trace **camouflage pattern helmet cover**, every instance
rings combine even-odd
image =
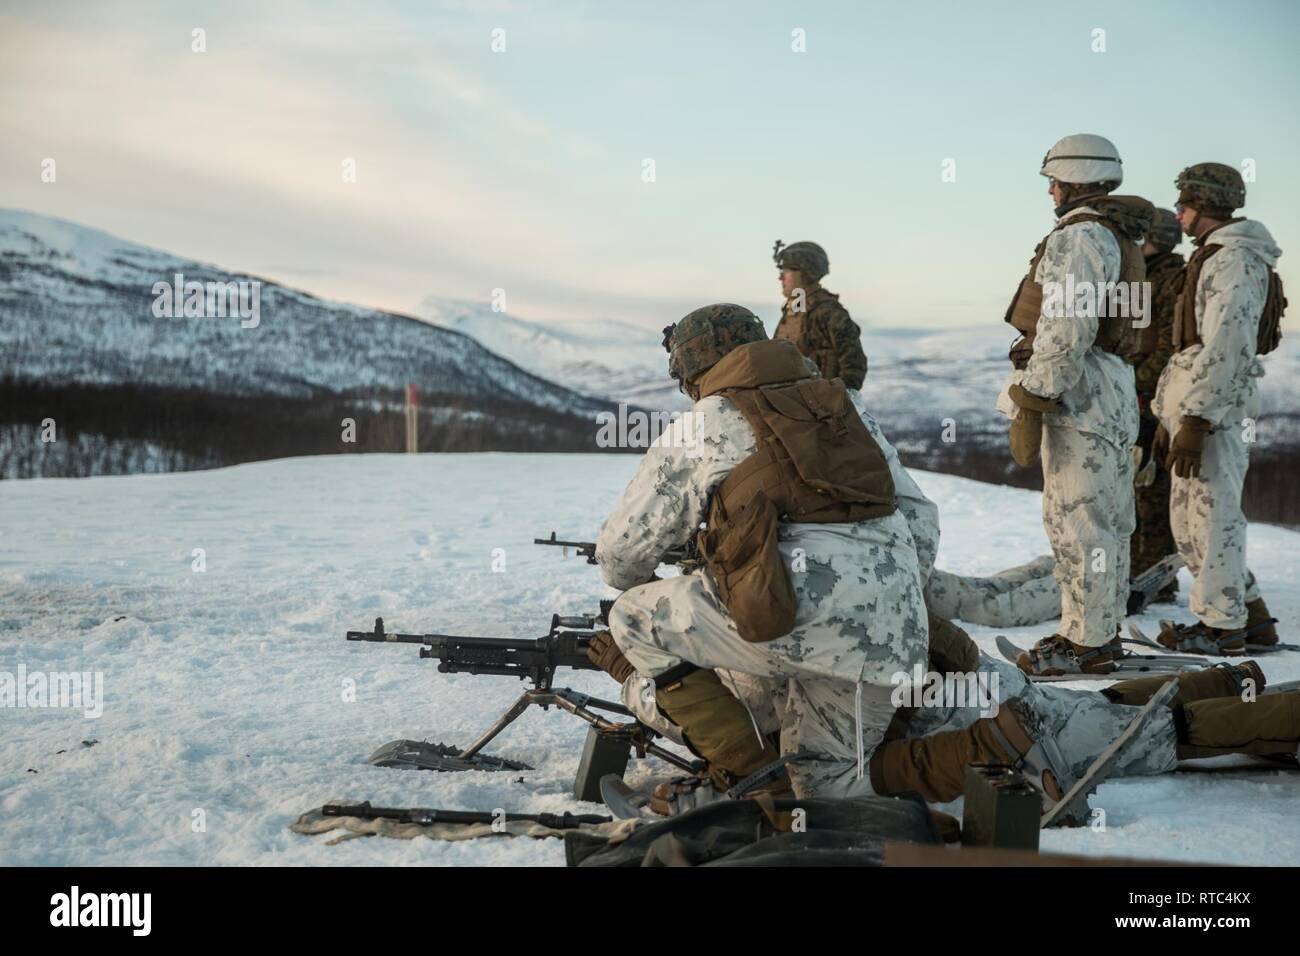
[[[778,268],[800,271],[808,280],[815,282],[820,281],[829,271],[829,262],[827,254],[821,246],[809,241],[800,241],[786,246],[778,239],[773,248],[773,258]]]
[[[1170,252],[1182,241],[1182,231],[1177,216],[1173,211],[1162,208],[1156,208],[1148,234],[1148,241],[1160,252]]]
[[[761,320],[744,307],[728,303],[720,303],[696,309],[678,322],[664,330],[664,345],[669,354],[669,374],[681,382],[691,382],[713,366],[731,351],[739,346],[767,339],[766,331]]]
[[[1182,170],[1175,181],[1179,194],[1179,202],[1233,210],[1245,205],[1246,188],[1242,176],[1234,167],[1219,163],[1208,162],[1195,164]]]

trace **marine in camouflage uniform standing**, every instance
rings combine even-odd
[[[1185,260],[1175,249],[1183,238],[1176,214],[1167,209],[1156,209],[1151,232],[1143,248],[1150,291],[1148,310],[1151,324],[1145,335],[1150,337],[1141,350],[1129,357],[1134,366],[1136,387],[1141,415],[1138,444],[1143,456],[1135,481],[1136,526],[1131,540],[1130,575],[1134,578],[1177,550],[1169,522],[1170,474],[1163,460],[1151,453],[1158,422],[1151,408],[1159,378],[1173,353],[1173,326],[1174,306],[1181,288]],[[1176,578],[1160,592],[1155,600],[1165,602],[1176,599],[1178,587]]]
[[[1174,320],[1176,352],[1161,375],[1152,408],[1161,421],[1155,448],[1167,451],[1172,480],[1170,521],[1180,556],[1195,577],[1189,604],[1199,623],[1191,626],[1163,626],[1159,640],[1168,646],[1214,653],[1245,653],[1245,644],[1276,644],[1277,634],[1255,578],[1245,563],[1247,522],[1240,503],[1260,403],[1256,381],[1264,372],[1257,355],[1276,347],[1285,299],[1273,268],[1282,253],[1262,223],[1232,215],[1245,201],[1245,184],[1237,170],[1221,163],[1200,163],[1183,170],[1177,178],[1179,222],[1198,248],[1189,261]]]
[[[1044,488],[1042,499],[1044,526],[1056,560],[1055,574],[1061,590],[1061,628],[1021,656],[1020,666],[1031,673],[1110,672],[1119,653],[1117,632],[1126,615],[1129,592],[1129,544],[1134,525],[1132,448],[1138,435],[1138,410],[1132,368],[1103,337],[1120,328],[1102,315],[1100,288],[1128,280],[1125,273],[1141,267],[1140,251],[1113,222],[1130,205],[1136,220],[1144,207],[1141,234],[1149,228],[1152,207],[1143,200],[1108,196],[1123,180],[1120,157],[1114,145],[1100,135],[1078,134],[1061,139],[1046,155],[1039,173],[1050,179],[1049,190],[1056,204],[1057,225],[1041,242],[1006,316],[1022,335],[1012,349],[1013,372],[999,401],[999,409],[1012,417],[1010,440],[1015,460],[1026,466],[1041,452]]]
[[[801,353],[812,360],[825,378],[841,378],[849,388],[861,389],[867,372],[867,358],[861,345],[861,330],[839,301],[839,297],[823,288],[820,283],[829,271],[829,259],[824,249],[815,243],[803,241],[785,247],[779,240],[775,243],[773,256],[779,270],[785,302],[773,339],[792,341]]]

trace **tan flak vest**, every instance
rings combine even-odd
[[[1224,246],[1220,244],[1206,244],[1205,240],[1219,228],[1243,220],[1238,218],[1224,223],[1197,240],[1198,248],[1189,259],[1181,292],[1175,305],[1173,329],[1173,345],[1176,352],[1203,343],[1196,325],[1195,301],[1201,273],[1206,262]],[[1263,355],[1277,349],[1281,338],[1281,322],[1287,303],[1280,277],[1270,268],[1267,295],[1257,332],[1256,354]]]
[[[697,546],[743,639],[754,644],[787,635],[794,629],[797,600],[777,543],[778,522],[847,523],[885,516],[896,511],[894,483],[884,454],[859,416],[841,381],[816,378],[792,341],[754,342],[734,349],[698,380],[700,398],[721,393],[738,408],[754,432],[758,448],[728,474],[711,497],[706,528],[698,533]]]
[[[1059,222],[1036,246],[1027,274],[1022,280],[1007,309],[1004,320],[1022,334],[1011,347],[1009,356],[1015,368],[1023,370],[1028,364],[1042,307],[1043,288],[1034,278],[1051,235],[1064,228],[1083,222],[1097,222],[1106,227],[1116,239],[1121,256],[1119,283],[1142,282],[1146,279],[1145,261],[1132,230],[1126,236],[1124,226],[1112,216],[1100,213],[1082,213]],[[1100,318],[1095,345],[1116,355],[1148,354],[1156,345],[1154,323],[1150,321],[1144,329],[1135,328],[1131,318],[1113,316]],[[1141,215],[1144,211],[1149,224],[1151,204],[1136,197],[1107,197],[1087,204],[1111,207],[1128,206]]]

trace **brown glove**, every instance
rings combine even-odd
[[[1041,413],[1046,412],[1061,412],[1063,403],[1057,398],[1044,398],[1029,392],[1018,384],[1010,385],[1008,393],[1013,402],[1021,408]]]
[[[609,631],[600,631],[593,636],[587,650],[587,656],[590,661],[621,684],[633,673],[634,668],[615,644]]]
[[[1167,467],[1165,463],[1169,453],[1170,441],[1170,435],[1162,423],[1157,426],[1153,439],[1151,456],[1153,460],[1160,462],[1162,466]]]
[[[1208,420],[1194,416],[1184,416],[1178,430],[1171,443],[1166,465],[1172,473],[1181,478],[1195,478],[1200,476],[1202,459],[1205,442],[1210,432],[1211,424]]]
[[[1040,450],[1042,438],[1042,413],[1021,408],[1010,424],[1009,443],[1013,458],[1022,468],[1031,465],[1037,458]]]

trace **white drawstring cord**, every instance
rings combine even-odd
[[[864,774],[865,753],[862,720],[862,704],[863,682],[858,681],[855,688],[855,722],[857,766],[857,780],[862,781]]]

